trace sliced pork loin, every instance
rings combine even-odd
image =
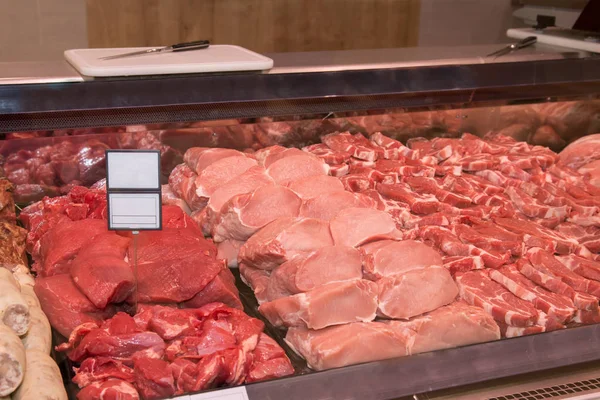
[[[289,182],[287,187],[296,193],[301,199],[306,200],[314,198],[324,194],[343,192],[345,191],[343,184],[338,178],[332,176],[322,175],[305,177]]]
[[[329,283],[308,291],[261,304],[259,310],[274,326],[299,326],[314,329],[321,329],[329,326],[357,322],[371,321],[375,319],[377,307],[377,284],[367,280],[354,280],[350,281]]]
[[[308,291],[328,283],[362,279],[362,256],[360,251],[354,248],[345,246],[326,246],[309,253],[295,257],[274,269],[271,273],[267,289],[268,299],[272,300]]]
[[[224,241],[217,243],[217,258],[225,260],[229,268],[234,268],[238,267],[238,257],[241,246],[245,243],[244,241],[230,240],[224,240]]]
[[[361,208],[368,208],[377,209],[377,203],[371,198],[360,193],[354,193],[343,191],[341,192],[335,192],[325,193],[313,198],[304,201],[300,210],[300,216],[320,219],[329,221],[339,213],[343,209],[356,207]]]
[[[311,218],[292,218],[288,217],[278,219],[270,223],[249,238],[247,242],[241,247],[237,262],[244,263],[248,266],[262,269],[271,270],[298,255],[313,251],[322,247],[334,245],[328,222]]]
[[[316,370],[322,370],[341,367],[349,365],[404,356],[409,354],[409,348],[412,337],[408,336],[405,330],[398,330],[382,322],[370,322],[366,323],[356,323],[334,326],[319,330],[312,330],[297,327],[289,329],[285,338],[286,343],[297,353],[307,360],[309,367]]]
[[[267,174],[277,182],[278,184],[285,185],[302,178],[313,176],[328,175],[329,171],[329,166],[319,159],[302,151],[300,154],[282,158],[269,165],[267,169]]]
[[[269,146],[269,147],[258,150],[254,155],[261,165],[267,168],[274,163],[284,158],[299,155],[305,154],[300,149],[294,148],[288,148],[277,145]]]
[[[336,244],[354,247],[378,240],[387,239],[394,239],[398,240],[402,239],[402,234],[397,228],[392,218],[388,213],[374,209],[366,208],[351,207],[341,210],[331,221],[331,233]]]
[[[242,241],[246,240],[261,228],[278,218],[289,217],[298,217],[302,201],[293,191],[285,187],[276,185],[270,185],[256,189],[250,193],[238,195],[232,198],[221,208],[217,223],[213,229],[213,236],[216,243],[229,239]]]
[[[250,267],[243,263],[239,264],[239,269],[242,281],[253,290],[256,298],[259,304],[269,301],[267,294],[270,276],[270,271],[267,270]]]
[[[195,180],[196,194],[202,204],[205,206],[216,189],[242,174],[252,167],[257,166],[257,161],[242,155],[223,158],[216,161],[204,168]]]
[[[184,162],[189,168],[197,174],[201,174],[206,168],[217,161],[227,157],[242,156],[248,156],[250,155],[239,151],[231,149],[221,148],[194,147],[187,150],[184,155]]]

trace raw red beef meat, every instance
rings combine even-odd
[[[179,302],[190,300],[210,283],[224,267],[223,263],[215,259],[216,247],[202,238],[180,229],[166,228],[161,231],[148,231],[140,233],[137,242],[133,241],[129,249],[128,258],[134,269],[134,274],[137,278],[137,286],[136,299],[140,302]]]
[[[135,382],[137,388],[143,398],[148,400],[168,398],[174,395],[176,390],[173,376],[167,362],[159,359],[145,358],[141,357],[134,360]]]
[[[135,283],[135,278],[129,264],[124,259],[131,240],[111,232],[97,235],[92,241],[80,250],[71,267],[70,272],[74,282],[77,286],[99,309],[103,309],[110,303],[119,303],[124,301],[134,289]]]
[[[294,372],[289,360],[283,350],[275,341],[265,334],[261,332],[257,345],[252,354],[253,361],[247,376],[246,381],[248,383],[271,379],[293,374]]]
[[[529,303],[520,299],[507,290],[502,286],[491,280],[486,272],[482,271],[472,271],[464,273],[457,273],[455,278],[459,288],[460,297],[468,303],[482,308],[497,320],[513,326],[525,327],[533,325],[538,320],[538,311]]]
[[[325,246],[334,245],[329,228],[329,223],[320,220],[309,218],[281,218],[272,222],[253,235],[240,250],[238,261],[257,268],[270,270],[300,254],[312,251]]]
[[[183,306],[189,308],[197,308],[209,303],[216,302],[222,303],[232,308],[243,309],[242,303],[239,298],[239,293],[235,285],[235,278],[229,269],[225,268],[209,283],[199,292],[192,298],[184,303]]]
[[[242,241],[246,240],[264,226],[278,218],[291,217],[298,217],[302,201],[293,191],[283,186],[270,185],[265,187],[261,187],[250,193],[238,195],[232,198],[221,208],[217,223],[213,229],[213,236],[216,242],[230,239]]]
[[[328,135],[321,138],[322,142],[330,148],[335,151],[349,153],[354,157],[362,160],[371,161],[375,161],[383,151],[379,148],[375,146],[360,134],[353,135],[348,132]]]
[[[40,302],[42,309],[48,318],[53,328],[57,330],[62,336],[68,337],[75,328],[81,324],[88,322],[96,322],[101,320],[101,311],[83,294],[78,289],[72,280],[70,274],[61,274],[43,278],[38,276],[34,288],[35,292]]]
[[[567,297],[550,292],[537,285],[520,273],[516,266],[512,265],[503,267],[498,270],[492,270],[489,274],[490,278],[502,285],[516,296],[524,300],[532,303],[537,309],[542,311],[558,321],[562,323],[568,322],[573,316],[576,310],[571,300]]]
[[[281,298],[261,304],[259,310],[274,326],[305,326],[311,329],[321,329],[329,326],[354,322],[372,321],[375,317],[377,306],[377,284],[367,280],[354,280],[350,281],[329,283],[303,293]]]
[[[101,381],[107,379],[120,379],[130,383],[134,381],[134,374],[133,369],[122,362],[109,357],[93,357],[85,359],[81,364],[79,368],[75,367],[73,371],[77,374],[72,381],[80,387],[84,387],[89,385],[96,381]]]
[[[368,208],[359,208],[354,207],[341,210],[331,221],[331,234],[336,245],[341,245],[353,247],[378,240],[385,239],[402,239],[402,233],[396,229],[396,225],[390,216],[386,212]]]
[[[110,379],[103,381],[96,381],[83,388],[77,395],[77,400],[111,400],[115,399],[124,400],[139,400],[140,398],[137,391],[133,385],[125,381],[118,379]]]

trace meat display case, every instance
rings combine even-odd
[[[65,62],[48,65],[0,64],[0,154],[0,165],[11,179],[11,171],[20,171],[19,151],[54,150],[68,147],[68,155],[91,168],[76,178],[53,176],[47,178],[39,168],[27,170],[27,178],[14,178],[16,200],[22,206],[46,196],[64,194],[75,183],[89,186],[103,177],[103,150],[110,148],[147,148],[162,150],[163,182],[188,148],[200,146],[255,150],[272,145],[298,148],[319,142],[322,135],[339,131],[370,134],[379,131],[404,143],[414,137],[457,137],[468,132],[482,137],[491,130],[558,151],[577,138],[600,132],[600,57],[558,48],[539,46],[496,59],[484,58],[498,46],[471,46],[458,48],[376,50],[310,53],[271,54],[276,66],[267,72],[92,79],[79,76]],[[600,326],[590,325],[316,372],[311,371],[285,344],[277,328],[269,328],[291,357],[297,372],[294,376],[246,385],[248,399],[393,399],[507,377],[600,360]],[[241,292],[248,314],[260,318],[252,292]]]

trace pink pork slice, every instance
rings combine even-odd
[[[328,175],[329,170],[329,166],[319,159],[311,155],[302,152],[302,154],[282,158],[270,165],[267,169],[267,173],[277,184],[285,185],[302,178],[313,176]]]
[[[217,219],[219,213],[224,204],[232,198],[237,195],[249,193],[260,187],[272,184],[275,182],[266,174],[266,170],[262,167],[256,166],[249,169],[234,179],[218,187],[212,194],[206,208],[207,216],[205,223],[207,227],[203,227],[204,234],[208,235]]]
[[[362,279],[362,256],[360,251],[352,247],[340,246],[326,246],[307,254],[296,257],[284,263],[273,270],[270,277],[267,290],[268,297],[271,301],[283,297],[308,291],[327,283]]]
[[[337,192],[325,193],[313,198],[304,201],[300,209],[300,216],[320,219],[329,221],[334,217],[342,210],[346,208],[356,207],[363,208],[376,208],[376,202],[369,197],[365,196],[360,193],[353,193],[345,191]]]
[[[453,302],[458,294],[458,289],[449,272],[441,266],[429,266],[429,267],[413,269],[407,272],[381,278],[377,281],[379,302],[377,312],[380,316],[398,319],[407,319],[436,309]]]
[[[509,325],[525,327],[533,325],[538,320],[538,311],[529,303],[520,299],[499,284],[491,280],[484,270],[456,274],[455,278],[459,288],[460,297],[468,303],[482,308],[496,319]]]
[[[522,274],[535,283],[554,293],[565,296],[571,299],[573,303],[578,309],[588,311],[598,309],[598,300],[597,298],[586,293],[576,291],[570,286],[557,277],[551,274],[544,268],[537,268],[525,260],[521,259],[517,264],[517,267]]]
[[[412,337],[407,336],[407,331],[395,329],[382,322],[369,322],[367,323],[356,323],[333,326],[318,331],[295,327],[288,330],[285,340],[293,350],[307,360],[308,365],[314,370],[323,370],[356,364],[404,356],[409,354],[409,348]]]
[[[550,253],[543,250],[534,248],[529,250],[526,256],[533,266],[543,271],[560,279],[577,291],[587,293],[596,297],[600,297],[600,282],[587,279],[577,274],[566,267]]]
[[[184,161],[189,168],[197,174],[199,174],[206,168],[218,160],[229,157],[238,156],[245,156],[245,154],[237,150],[222,148],[213,148],[195,147],[187,150],[184,155]]]
[[[336,244],[354,247],[381,239],[402,239],[402,233],[396,229],[396,225],[390,215],[385,212],[374,209],[352,207],[340,211],[331,221],[331,232],[333,239]]]
[[[461,300],[442,307],[422,316],[416,317],[408,321],[388,321],[389,326],[399,330],[404,329],[414,332],[414,340],[410,348],[410,354],[414,354],[492,341],[500,339],[500,330],[493,317],[480,308],[468,305]]]
[[[261,304],[268,301],[267,294],[267,290],[269,282],[270,276],[270,271],[265,270],[256,268],[250,267],[243,263],[239,264],[239,269],[242,281],[252,289],[259,304]]]
[[[264,226],[278,218],[287,217],[298,217],[302,201],[293,191],[285,187],[276,185],[269,185],[255,190],[251,193],[242,194],[232,198],[221,208],[218,222],[212,231],[215,242],[219,242],[229,239],[242,241],[246,240]]]
[[[252,267],[270,270],[300,254],[313,251],[319,248],[334,245],[328,222],[311,218],[279,218],[258,231],[240,249],[238,260]]]
[[[565,256],[560,256],[556,257],[562,264],[570,270],[579,275],[586,278],[597,281],[600,281],[600,262],[591,260],[572,254]]]
[[[497,270],[492,270],[489,274],[491,279],[502,285],[517,297],[530,302],[537,308],[562,323],[569,321],[573,316],[576,310],[574,304],[568,297],[551,292],[537,285],[520,273],[515,265],[510,265]]]
[[[336,282],[323,285],[309,291],[261,304],[259,310],[273,325],[290,327],[295,326],[306,327],[310,329],[321,329],[329,326],[357,322],[371,321],[375,319],[377,307],[377,284],[367,280],[353,280],[355,281]]]
[[[395,241],[393,240],[383,240],[360,246],[366,255],[365,262],[365,272],[370,278],[377,279],[386,276],[390,276],[411,270],[436,265],[440,266],[443,262],[439,253],[431,247],[419,242],[412,240]]]
[[[225,260],[229,268],[236,268],[238,265],[238,257],[241,246],[245,243],[244,241],[230,240],[225,240],[225,241],[217,243],[217,258]]]
[[[199,198],[204,199],[205,205],[213,193],[216,189],[242,174],[251,168],[257,166],[257,161],[251,158],[244,156],[234,156],[220,159],[206,167],[198,176],[195,181],[196,189],[196,194]]]
[[[287,148],[277,145],[258,150],[255,155],[260,164],[267,168],[272,164],[281,159],[288,157],[299,155],[307,155],[302,150],[295,148]]]
[[[467,272],[472,270],[483,269],[484,265],[483,259],[479,256],[447,256],[443,258],[443,265],[453,276],[458,272]]]
[[[333,176],[321,175],[305,177],[288,183],[287,187],[296,193],[301,199],[306,200],[314,198],[327,193],[331,193],[344,192],[344,187],[340,180]]]

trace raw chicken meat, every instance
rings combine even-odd
[[[331,233],[335,244],[354,247],[378,240],[385,239],[402,239],[402,233],[396,229],[396,225],[390,215],[382,211],[366,208],[359,208],[353,207],[341,210],[331,221]]]
[[[309,218],[279,218],[266,226],[253,235],[240,249],[238,261],[252,267],[270,270],[300,254],[312,251],[322,247],[333,245],[333,241],[329,228],[329,224],[325,221]]]
[[[291,190],[282,186],[269,185],[265,187],[261,187],[250,193],[238,195],[232,198],[221,208],[217,223],[213,229],[214,241],[219,242],[229,239],[245,241],[262,227],[279,218],[298,216],[302,200]]]
[[[372,321],[375,317],[377,306],[377,284],[367,280],[355,280],[351,281],[329,283],[306,292],[278,299],[261,304],[259,310],[274,326],[304,326],[314,329],[320,329],[333,325],[344,324],[352,322],[361,322]]]

